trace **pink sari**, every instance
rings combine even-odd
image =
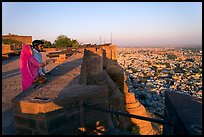
[[[38,75],[38,72],[40,68],[40,63],[32,56],[31,51],[30,53],[31,48],[29,44],[24,44],[22,47],[20,58],[20,69],[22,77],[22,91],[23,91],[32,85],[32,84],[34,80]]]

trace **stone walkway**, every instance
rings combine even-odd
[[[15,135],[14,121],[13,117],[11,100],[16,97],[20,92],[21,94],[21,76],[19,67],[20,63],[19,56],[14,56],[7,60],[2,60],[2,135]],[[83,57],[82,54],[77,54],[73,55],[66,60],[66,62],[74,62],[74,61]],[[52,64],[50,64],[45,67],[46,71],[48,72],[60,64],[54,63]],[[46,55],[47,53],[46,52],[42,52],[43,57],[43,61],[47,59]],[[79,70],[78,68],[77,71]],[[76,72],[79,73],[81,72]]]

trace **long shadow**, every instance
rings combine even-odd
[[[110,76],[113,81],[118,85],[121,92],[125,92],[124,83],[125,85],[124,80],[125,79],[123,73],[124,72],[126,73],[124,69],[118,64],[116,60],[110,59],[108,59],[107,55],[106,50],[103,50],[103,67],[107,72]],[[112,50],[111,52],[111,56],[113,54]],[[111,68],[107,66],[112,66],[112,68]]]
[[[2,59],[2,66],[12,62],[20,58],[20,56],[12,56],[8,59]]]
[[[2,74],[2,80],[13,76],[20,75],[20,68],[18,68],[10,71],[4,72]]]
[[[14,120],[13,110],[14,109],[10,108],[7,110],[2,112],[2,135],[15,135],[15,131]]]
[[[103,58],[97,54],[94,54],[96,53],[90,51],[89,54],[95,56],[88,59],[92,59],[90,60],[84,60],[84,56],[82,60],[87,62],[83,62],[82,65],[81,70],[80,77],[79,75],[72,80],[66,85],[63,88],[59,93],[57,98],[54,98],[53,102],[57,105],[63,107],[61,108],[65,108],[67,107],[66,104],[61,104],[58,99],[61,97],[64,98],[64,96],[67,92],[68,87],[72,87],[72,83],[75,83],[77,79],[78,81],[81,76],[82,75],[84,75],[86,80],[89,83],[82,83],[86,85],[87,85],[91,83],[91,86],[93,82],[92,78],[94,78],[94,83],[95,81],[97,86],[97,80],[100,80],[102,75],[103,75],[103,69],[106,69],[107,66],[104,66],[104,63],[100,68],[97,66],[102,64],[96,61],[98,61],[102,59],[102,62],[106,61],[107,64],[105,65],[112,64],[117,65],[117,61],[114,61],[110,59],[103,55]],[[42,88],[52,82],[56,78],[66,74],[67,73],[71,71],[75,68],[81,65],[82,59],[82,58],[69,62],[67,62],[56,67],[50,71],[52,75],[48,75],[48,82],[45,83],[37,87],[38,88]],[[116,74],[114,68],[109,68],[110,70],[113,69],[110,73],[115,79],[112,81],[118,82],[120,89],[123,90],[124,85],[124,76],[120,69],[118,67],[117,70]],[[21,93],[12,100],[14,101],[18,101],[23,99],[27,97],[31,94],[37,90],[32,88],[35,86],[33,84],[32,86]],[[117,74],[120,74],[120,78],[118,80],[117,78]],[[57,122],[58,126],[60,126],[60,122]],[[65,127],[66,125],[67,119],[66,121],[65,119]],[[85,66],[83,68],[83,64],[84,63],[85,63]],[[86,65],[91,65],[88,67],[86,67]],[[73,90],[72,94],[74,92],[74,88]],[[74,62],[78,62],[79,63],[74,63]],[[52,112],[47,112],[50,113],[54,113]],[[88,74],[87,76],[86,74],[87,72]],[[92,65],[93,67],[93,68],[91,67]],[[84,73],[86,73],[85,74],[81,74]],[[98,74],[98,75],[96,74],[97,72]],[[56,123],[55,126],[57,126]],[[96,70],[99,69],[101,70]],[[95,79],[94,77],[95,75]]]
[[[68,62],[64,63],[57,66],[50,71],[51,73],[51,74],[47,76],[48,80],[47,82],[38,86],[37,89],[36,89],[34,84],[30,87],[24,91],[22,92],[14,98],[13,98],[11,102],[14,103],[14,102],[18,102],[29,96],[33,93],[36,92],[36,91],[38,88],[42,88],[50,83],[58,77],[59,77],[71,71],[77,67],[81,65],[82,59],[83,58],[81,58]],[[13,126],[12,125],[8,127],[4,127],[4,134],[16,134],[14,128],[13,130]],[[10,111],[12,110],[9,110],[4,112],[3,111],[2,115],[10,114],[11,113]]]
[[[51,73],[51,74],[47,76],[48,81],[45,83],[39,85],[33,84],[27,89],[18,95],[13,99],[11,100],[13,101],[17,101],[23,99],[27,97],[34,92],[39,88],[42,88],[50,83],[54,80],[55,80],[56,77],[59,77],[71,71],[75,68],[81,65],[82,59],[83,58],[81,58],[68,62],[64,63],[57,66],[50,71]],[[79,62],[72,65],[74,64],[71,64],[75,62]],[[67,65],[67,69],[66,67]]]
[[[123,92],[125,92],[126,88],[125,89],[124,80],[125,80],[124,73],[121,71],[123,70],[121,66],[117,64],[117,62],[113,60],[107,58],[106,54],[107,54],[105,50],[104,52],[103,57],[103,62],[106,62],[106,66],[105,67],[103,63],[102,69],[105,69],[108,73],[114,82],[118,84],[119,89]],[[48,84],[52,81],[57,77],[59,77],[67,73],[80,65],[81,65],[81,58],[70,62],[65,63],[56,67],[52,70],[51,71],[52,75],[48,76],[49,81],[46,83],[39,86],[39,87],[43,88],[44,86]],[[88,76],[93,76],[91,77],[95,80],[101,79],[100,78],[101,75],[95,75],[95,79],[92,74],[99,71],[96,69],[98,69],[97,65],[99,65],[97,61],[98,60],[97,57],[98,55],[93,52],[93,53],[90,52],[90,54],[93,54],[96,58],[91,58],[93,59],[89,60],[88,65],[91,65],[95,68],[93,69],[92,70],[90,66],[87,69],[86,65],[84,68],[82,63],[82,65],[81,71],[82,69],[83,71],[83,72],[91,74],[92,75],[85,75],[85,79],[86,79],[84,84],[87,85],[87,79],[89,79]],[[60,106],[66,110],[67,104],[63,104],[58,102],[59,97],[62,97],[64,100],[63,95],[65,95],[67,93],[67,89],[70,87],[70,83],[74,82],[75,80],[79,78],[79,76],[77,76],[60,91],[58,97],[54,99],[54,103]],[[34,87],[32,86],[17,97],[18,99],[18,97],[21,99],[28,96],[32,93],[36,91],[35,89],[31,89]],[[54,123],[54,126],[60,126],[61,122],[66,126],[66,122],[70,120],[71,119],[64,119],[61,121],[57,122],[57,124]],[[79,61],[80,62],[74,65],[70,65],[75,61]],[[109,67],[107,67],[111,64],[113,66]],[[92,81],[92,79],[90,83],[94,82]],[[117,107],[118,103],[116,106],[113,107]],[[53,112],[49,112],[47,113],[51,113]],[[72,123],[70,124],[74,124],[76,123]],[[82,75],[82,74],[83,73],[79,74]],[[74,92],[73,90],[72,94]],[[100,68],[101,70],[101,65]]]
[[[78,86],[77,88],[79,89],[74,90],[74,87],[70,87],[73,86],[69,83],[71,83],[77,79],[84,81],[86,82],[84,84],[83,82],[80,84],[85,86],[92,85],[101,85],[99,84],[98,84],[97,80],[102,80],[103,75],[103,71],[97,69],[101,69],[106,71],[107,72],[123,94],[124,90],[124,78],[123,71],[122,67],[118,65],[117,61],[107,58],[105,49],[103,51],[102,66],[99,67],[97,66],[102,64],[99,62],[98,61],[102,58],[99,55],[91,51],[87,50],[86,52],[85,50],[84,55],[85,55],[85,52],[88,54],[86,57],[83,57],[83,61],[88,61],[82,63],[81,72],[79,76],[78,76],[65,86],[64,87],[59,93],[58,97],[52,101],[54,102],[54,103],[63,108],[64,108],[68,107],[65,105],[67,104],[59,103],[58,98],[63,98],[65,99],[68,94],[71,96],[73,96],[69,94],[77,94],[76,91],[83,91]],[[113,121],[116,126],[119,121],[112,115],[111,116]],[[65,120],[64,122],[66,127],[66,123],[69,123],[69,120]],[[83,94],[83,92],[80,92],[78,96],[82,96],[80,94]],[[77,126],[75,129],[76,133],[78,131]],[[88,56],[89,60],[84,60],[84,58],[88,59],[87,58],[87,56]],[[99,72],[99,74],[98,75],[94,75],[97,74],[94,72]],[[79,101],[75,98],[72,100],[77,101]],[[90,58],[90,56],[94,57],[90,60],[89,56]],[[87,113],[87,108],[85,108],[84,109]],[[114,68],[118,70],[116,72],[114,69]],[[87,74],[84,76],[83,72]],[[102,116],[104,112],[101,112],[101,114]],[[93,112],[99,112],[97,111],[90,111]],[[112,67],[108,67],[111,65],[112,65]],[[68,92],[68,90],[70,91],[72,92]],[[106,108],[104,109],[108,109],[110,108]],[[85,91],[89,88],[83,90],[86,90]],[[93,66],[93,68],[90,67]],[[96,119],[95,123],[97,121]],[[86,66],[89,65],[88,67]],[[83,87],[82,85],[81,88]],[[68,89],[70,88],[71,90]],[[58,111],[57,109],[56,112]],[[86,117],[88,116],[83,116]]]

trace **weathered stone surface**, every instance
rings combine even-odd
[[[31,129],[34,128],[34,130],[37,126],[35,125],[37,125],[35,120],[33,119],[27,118],[19,115],[15,115],[14,117],[15,121],[15,124],[20,125],[24,127],[31,128]]]
[[[19,104],[20,102],[21,113],[35,114],[39,113],[38,112],[37,107],[37,103],[33,103],[31,102],[20,101]]]
[[[164,130],[165,134],[174,135],[174,134],[183,135],[202,135],[202,100],[196,100],[196,98],[182,94],[174,92],[165,92],[165,107],[166,105],[165,112],[165,120],[170,122],[173,123],[174,127],[174,129],[172,129],[172,127],[168,125],[164,125]]]
[[[25,44],[26,43],[27,43],[31,44],[32,42],[32,36],[24,36],[14,35],[9,33],[8,35],[2,35],[2,39],[10,39],[20,41]]]
[[[105,52],[105,58],[109,59],[110,60],[117,60],[116,56],[117,58],[116,53],[116,49],[117,51],[116,45],[108,45],[106,46],[102,46],[102,48]]]
[[[125,73],[119,65],[115,64],[112,64],[107,67],[107,71],[110,76],[113,80],[115,82],[116,82],[119,87],[120,90],[125,93],[128,93],[128,89],[127,85],[125,81],[126,81],[126,77]]]
[[[126,131],[131,125],[131,123],[136,124],[141,128],[140,133],[141,135],[152,134],[152,130],[151,123],[146,121],[121,116],[117,117],[111,117],[112,114],[99,111],[84,107],[82,103],[91,104],[101,108],[114,110],[147,117],[145,108],[138,102],[133,93],[129,93],[126,81],[126,75],[122,68],[117,65],[116,56],[116,48],[113,44],[108,46],[102,46],[90,48],[86,48],[84,52],[83,63],[82,60],[67,60],[62,64],[56,67],[51,73],[53,74],[48,83],[40,86],[37,88],[30,87],[27,92],[21,94],[13,100],[13,105],[15,107],[15,113],[22,116],[25,114],[33,115],[33,119],[34,125],[28,125],[32,130],[32,134],[37,134],[41,133],[46,134],[72,134],[77,133],[78,128],[85,126],[85,127],[94,126],[103,131],[111,127],[119,127]],[[98,122],[104,123],[99,125]]]
[[[102,48],[98,47],[100,48],[86,48],[84,52],[84,56],[82,66],[80,80],[80,84],[96,84],[97,80],[97,79],[102,72],[103,70],[103,59],[102,57],[103,53]]]
[[[61,63],[65,61],[67,59],[66,54],[59,54],[59,56],[56,60],[55,63]]]
[[[146,110],[142,104],[141,106],[141,104],[135,97],[134,93],[127,93],[125,94],[126,104],[126,110],[131,114],[147,117],[147,113]],[[131,118],[132,123],[138,125],[140,129],[139,133],[142,135],[152,135],[153,133],[153,131],[151,123],[148,121],[140,120],[135,118]]]
[[[32,135],[33,132],[31,132],[33,131],[24,127],[16,126],[16,134],[19,135]]]
[[[47,134],[57,133],[59,127],[59,130],[68,124],[72,126],[71,122],[75,122],[78,120],[79,122],[79,111],[79,100],[82,99],[87,103],[90,104],[90,103],[94,104],[94,103],[98,104],[98,102],[104,102],[105,104],[101,106],[99,103],[99,106],[103,107],[107,107],[106,101],[108,96],[108,90],[109,89],[104,86],[91,85],[87,86],[81,85],[77,85],[67,89],[66,92],[61,93],[55,100],[49,100],[53,102],[45,102],[43,103],[40,99],[39,102],[34,101],[34,103],[23,101],[20,106],[24,108],[21,110],[22,114],[20,115],[24,115],[25,113],[32,114],[33,114],[33,118],[32,121],[36,124],[30,125],[29,126],[30,120],[25,118],[25,122],[29,122],[26,124],[22,123],[17,116],[14,118],[18,121],[15,123],[20,123],[20,125],[25,126],[32,128],[37,128],[36,123],[38,123],[38,128],[35,133],[40,132]],[[92,113],[86,114],[91,118],[87,121],[91,122],[95,118],[101,118],[99,117],[100,115],[102,119],[103,117],[100,112],[96,113],[95,114],[94,112],[95,116],[91,116]],[[34,116],[38,114],[42,115],[41,116],[40,119]],[[29,104],[33,109],[29,110]],[[78,104],[73,104],[74,102]],[[97,121],[98,119],[94,120]],[[18,126],[19,124],[15,125]],[[68,100],[70,101],[65,101]],[[74,116],[75,118],[72,117]]]

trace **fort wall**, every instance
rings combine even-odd
[[[9,34],[10,35],[2,35],[2,39],[10,39],[20,41],[24,44],[27,43],[27,44],[31,44],[32,42],[32,36],[21,36]]]
[[[37,88],[33,85],[13,99],[14,117],[15,120],[16,134],[30,134],[34,135],[39,134],[46,134],[44,135],[57,134],[69,135],[76,134],[115,134],[121,134],[121,132],[130,134],[133,128],[138,127],[138,134],[143,135],[152,135],[153,133],[152,126],[150,122],[122,116],[116,116],[112,114],[91,109],[83,106],[83,104],[90,104],[101,108],[118,111],[125,112],[136,115],[147,116],[145,108],[135,97],[133,93],[129,93],[126,83],[126,77],[125,73],[119,65],[117,65],[116,52],[116,45],[110,45],[110,47],[106,46],[102,46],[85,48],[82,62],[77,61],[67,62],[66,61],[58,67],[58,69],[51,70],[52,76],[48,76],[49,82]],[[72,64],[75,62],[81,66],[78,77],[71,71],[77,69]],[[77,80],[73,86],[68,79],[72,79],[73,76],[73,81]],[[106,62],[104,67],[104,61]]]

